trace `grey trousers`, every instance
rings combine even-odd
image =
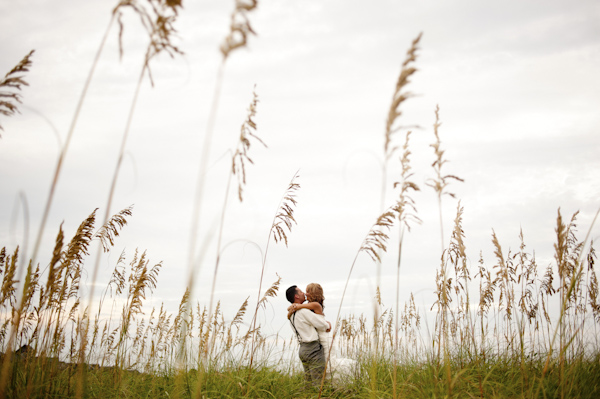
[[[300,343],[299,352],[299,356],[305,371],[305,376],[308,384],[312,385],[314,387],[320,387],[321,380],[325,369],[326,361],[323,348],[319,341],[311,341],[313,342]]]

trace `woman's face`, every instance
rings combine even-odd
[[[314,296],[313,298],[311,291],[307,289],[306,292],[306,297],[309,302],[313,300]]]

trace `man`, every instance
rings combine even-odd
[[[290,317],[290,322],[299,342],[299,356],[305,371],[305,376],[308,383],[315,387],[320,386],[322,376],[325,370],[326,361],[323,348],[320,343],[317,330],[322,331],[328,331],[331,327],[330,323],[325,321],[324,317],[318,315],[307,309],[299,309]],[[296,303],[301,304],[306,301],[306,295],[295,284],[286,290],[286,298],[292,304]]]

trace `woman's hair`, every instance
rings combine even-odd
[[[307,298],[309,302],[318,302],[322,307],[324,310],[324,299],[325,299],[321,285],[317,283],[310,283],[306,288],[306,292]]]

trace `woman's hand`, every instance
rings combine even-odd
[[[293,304],[287,308],[288,312],[288,319],[290,319],[292,314],[295,313],[298,309],[298,305],[294,303],[295,304]]]

